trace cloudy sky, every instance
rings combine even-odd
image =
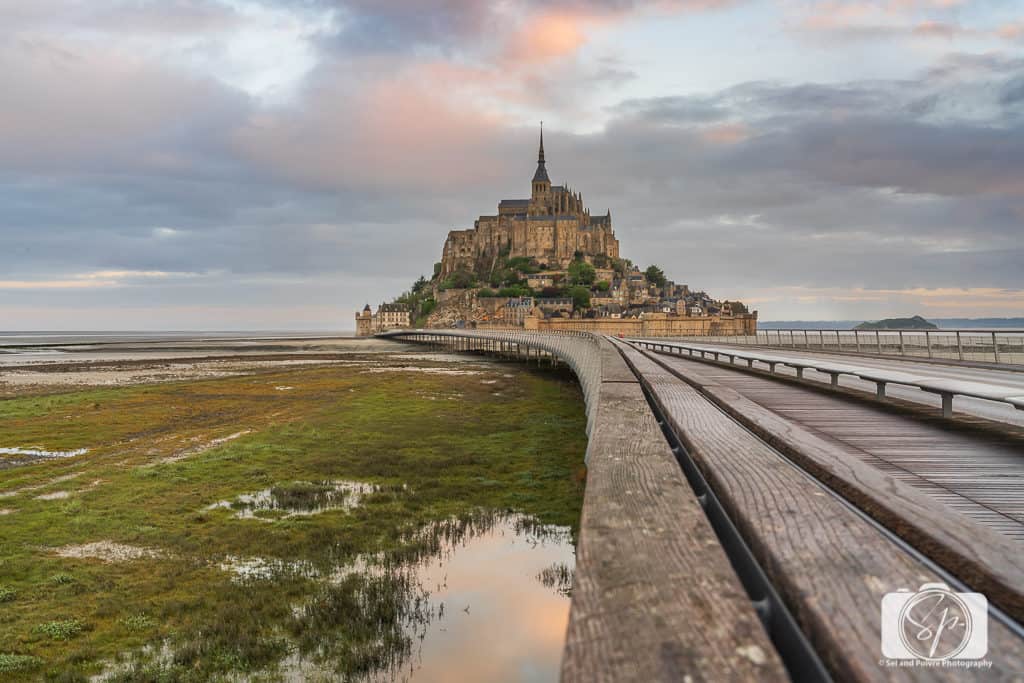
[[[716,296],[749,300],[765,320],[874,318],[898,314],[950,317],[1024,316],[1024,1],[1004,0],[297,0],[0,0],[0,329],[351,329],[353,310],[399,293],[439,258],[445,234],[494,209],[499,198],[527,196],[535,163],[537,122],[545,120],[548,167],[554,181],[578,187],[595,213],[610,207],[624,255]]]

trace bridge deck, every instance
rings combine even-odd
[[[1024,443],[1005,434],[967,432],[950,423],[925,418],[915,419],[886,409],[884,405],[852,401],[847,397],[825,393],[815,388],[800,386],[724,367],[671,357],[668,362],[681,372],[731,388],[760,406],[785,417],[832,441],[841,451],[907,482],[947,505],[1012,538],[1024,541]]]
[[[875,368],[881,373],[904,373],[909,376],[936,378],[958,383],[970,384],[974,383],[989,384],[1000,390],[1009,389],[1010,394],[1024,396],[1024,373],[1015,368],[982,368],[958,365],[926,363],[918,359],[907,359],[855,356],[793,349],[742,347],[719,344],[694,344],[689,345],[724,352],[755,353],[766,358],[784,359],[795,358],[811,362],[820,361],[840,365],[854,365],[860,368]],[[1024,427],[1024,410],[1016,409],[1012,405],[959,395],[956,400],[956,411],[987,419]],[[941,399],[939,395],[914,388],[892,384],[887,387],[887,394],[891,397],[924,405],[941,407]],[[842,375],[840,382],[842,386],[873,394],[876,390],[876,383]],[[804,379],[827,384],[831,381],[830,375],[809,369],[803,375]],[[796,370],[780,364],[774,371],[778,374],[795,377]]]
[[[878,606],[884,594],[902,588],[916,589],[921,583],[942,583],[943,576],[902,548],[894,540],[766,442],[740,426],[696,389],[636,349],[626,349],[624,353],[727,507],[758,558],[831,671],[851,680],[877,679],[881,626]],[[999,653],[992,674],[1010,675],[1024,667],[1024,642],[999,623],[991,623],[990,634]],[[1019,595],[1023,573],[1012,567],[1008,571]]]

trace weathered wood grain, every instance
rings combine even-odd
[[[702,388],[703,393],[728,413],[948,571],[981,592],[1016,619],[1024,621],[1024,546],[1012,539],[1024,530],[1024,525],[915,473],[911,470],[891,467],[889,462],[830,433],[829,428],[841,422],[849,425],[851,413],[882,441],[893,445],[919,425],[898,424],[874,418],[872,406],[844,404],[842,400],[760,378],[744,378],[741,389],[755,383],[761,390],[756,395],[774,408],[770,409],[739,393],[735,388],[717,383],[728,370],[713,369],[688,361],[666,358],[660,360]],[[821,408],[815,415],[828,414],[831,418],[817,430],[789,418],[793,411],[784,409],[801,396]],[[977,462],[957,463],[971,481],[978,481]],[[1009,536],[989,528],[981,520],[1001,530],[1013,527]],[[935,459],[935,449],[929,448],[927,456]],[[1024,460],[1017,466],[1024,473]]]
[[[572,605],[562,672],[563,681],[660,681],[787,680],[785,671],[714,533],[688,485],[637,383],[609,382],[601,385],[598,413],[591,439],[586,492],[581,522]]]
[[[880,602],[885,593],[902,588],[915,589],[924,582],[941,582],[941,578],[773,449],[708,401],[698,391],[633,349],[626,354],[745,538],[759,562],[834,676],[844,680],[960,680],[962,671],[935,669],[884,669],[880,667]],[[1024,669],[1024,643],[1000,623],[989,621],[991,668],[984,673],[987,680],[1016,680]]]
[[[601,370],[601,382],[621,382],[638,383],[638,379],[625,362],[621,355],[612,343],[603,337],[598,342],[600,346]]]

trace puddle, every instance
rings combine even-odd
[[[534,524],[516,515],[434,524],[417,537],[424,544],[422,558],[388,571],[369,567],[367,573],[355,573],[349,578],[365,580],[370,575],[369,594],[390,590],[402,597],[409,608],[401,614],[401,645],[387,628],[378,641],[392,644],[376,660],[387,664],[368,674],[356,677],[359,681],[411,681],[429,683],[457,680],[501,681],[557,680],[569,614],[571,585],[575,556],[569,529]],[[327,671],[327,662],[308,656],[300,637],[299,653],[280,664],[286,680],[299,680],[316,672]],[[317,602],[296,611],[297,619],[317,619]]]
[[[568,528],[525,527],[521,518],[505,518],[483,533],[475,534],[456,547],[447,558],[425,567],[418,578],[425,587],[442,586],[429,598],[444,614],[427,627],[418,656],[409,667],[410,679],[419,682],[447,681],[452,679],[452,662],[458,662],[458,676],[465,680],[557,680],[569,613],[568,591],[555,590],[537,578],[554,565],[564,566],[569,588],[575,557]]]
[[[10,448],[4,447],[0,449],[0,455],[26,456],[36,458],[65,458],[78,456],[87,453],[88,449],[84,448],[68,451],[52,451],[40,449]]]
[[[437,683],[455,680],[480,681],[557,681],[569,613],[571,585],[575,557],[569,528],[542,525],[516,514],[486,512],[439,522],[406,537],[398,551],[359,558],[348,565],[320,568],[309,560],[227,556],[218,565],[238,583],[271,582],[292,575],[314,580],[313,590],[291,606],[290,614],[274,627],[290,644],[277,664],[256,674],[252,680],[395,682]],[[176,666],[190,666],[190,659],[179,660],[202,634],[192,634],[183,641],[169,640],[143,648],[130,658],[120,658],[93,680],[107,680],[144,661],[170,675]]]
[[[310,563],[303,561],[286,561],[272,558],[227,556],[218,566],[221,570],[233,574],[233,581],[244,583],[251,581],[267,581],[276,579],[283,575],[297,575],[309,578],[315,578],[319,574]]]
[[[235,517],[242,519],[273,519],[315,515],[331,510],[349,510],[357,507],[363,497],[380,489],[376,485],[353,481],[338,480],[322,482],[293,482],[281,484],[249,494],[238,495],[234,500],[223,500],[210,505],[206,509],[229,509],[235,511]]]

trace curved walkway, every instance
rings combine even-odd
[[[408,330],[381,335],[409,341],[442,345],[453,350],[497,353],[527,359],[558,359],[574,370],[582,386],[588,416],[587,481],[578,542],[572,604],[561,674],[565,681],[789,680],[784,666],[652,412],[639,381],[615,347],[604,338],[586,333],[567,334],[441,330]]]

